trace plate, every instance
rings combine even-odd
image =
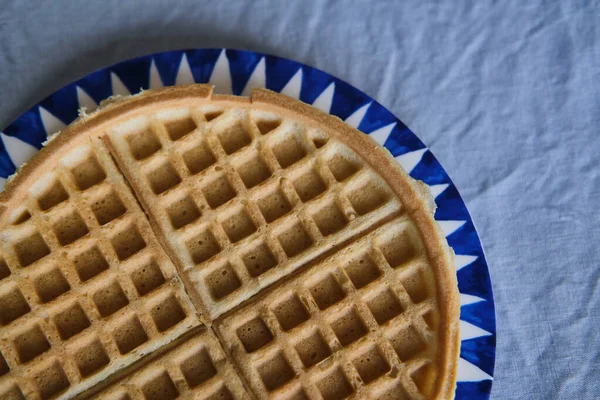
[[[30,109],[0,133],[0,189],[4,187],[6,179],[41,148],[48,135],[60,130],[77,118],[81,106],[92,112],[101,101],[113,95],[128,95],[144,89],[197,82],[214,84],[216,93],[248,95],[252,88],[264,87],[301,100],[338,117],[367,134],[386,147],[411,176],[425,182],[430,188],[438,207],[435,215],[456,255],[456,266],[461,303],[460,325],[461,345],[457,376],[456,400],[489,399],[494,368],[496,338],[495,313],[491,283],[485,258],[479,238],[465,204],[448,175],[434,156],[412,131],[384,107],[351,85],[317,69],[283,58],[246,51],[226,49],[197,49],[191,50],[166,52],[133,59],[96,71],[56,92]]]

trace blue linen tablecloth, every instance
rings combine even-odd
[[[496,299],[498,342],[493,399],[600,399],[600,120],[600,2],[506,1],[502,2],[350,1],[107,1],[100,2],[4,0],[0,9],[0,127],[6,126],[22,112],[62,86],[98,68],[140,55],[179,48],[223,47],[248,49],[289,58],[321,69],[344,80],[369,94],[397,115],[431,148],[461,191],[477,225],[487,255]]]

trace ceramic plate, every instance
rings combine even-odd
[[[5,179],[39,150],[48,135],[62,129],[77,118],[81,106],[92,112],[101,101],[113,95],[128,95],[144,89],[197,82],[215,84],[217,93],[249,94],[252,88],[265,87],[301,100],[338,117],[367,134],[386,147],[411,176],[428,184],[438,207],[435,215],[456,255],[456,267],[461,300],[461,314],[460,318],[461,342],[456,400],[489,399],[494,367],[496,334],[494,305],[490,279],[484,254],[475,228],[465,205],[453,183],[434,156],[409,128],[381,105],[354,87],[319,70],[287,59],[247,51],[216,49],[191,50],[167,52],[129,60],[95,72],[61,89],[26,112],[0,133],[0,188],[4,187]]]

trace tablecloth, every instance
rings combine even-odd
[[[248,49],[290,58],[321,69],[365,91],[399,117],[432,149],[464,196],[486,251],[496,299],[498,346],[492,399],[596,399],[600,397],[600,195],[600,2],[571,1],[323,1],[119,1],[85,2],[64,0],[46,1],[3,1],[0,12],[0,126],[5,127],[22,112],[62,86],[98,68],[133,57],[171,49],[213,47]]]

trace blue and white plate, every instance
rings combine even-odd
[[[217,93],[249,94],[252,88],[264,87],[301,100],[338,117],[367,134],[386,147],[411,176],[428,184],[438,206],[435,216],[456,254],[456,267],[461,300],[461,342],[456,400],[489,399],[494,368],[496,333],[494,304],[490,278],[481,244],[468,211],[456,188],[438,161],[413,132],[380,104],[350,85],[317,69],[286,59],[247,51],[216,49],[200,49],[167,52],[129,60],[95,72],[61,89],[26,112],[0,133],[0,190],[4,185],[6,178],[38,151],[48,135],[60,130],[77,118],[79,108],[86,107],[88,112],[94,110],[101,101],[113,95],[128,95],[144,89],[197,82],[215,84]]]

